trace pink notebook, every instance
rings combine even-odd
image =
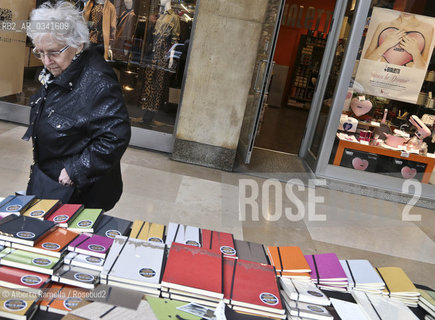
[[[92,256],[99,257],[104,259],[110,248],[113,242],[113,239],[103,236],[92,234],[86,233],[82,233],[68,245],[68,250],[74,252],[81,253]]]
[[[310,274],[312,280],[316,283],[325,283],[332,282],[347,283],[347,277],[342,267],[336,254],[334,253],[324,253],[326,254],[304,255],[312,271]]]

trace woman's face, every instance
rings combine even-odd
[[[69,47],[59,54],[50,55],[50,53],[54,53],[58,52],[67,46],[66,43],[59,42],[48,34],[41,37],[37,43],[35,43],[35,50],[41,53],[41,57],[40,58],[47,70],[51,73],[56,77],[62,74],[62,72],[66,70],[71,63],[75,54],[78,50],[77,48]]]

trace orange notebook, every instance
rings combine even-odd
[[[78,307],[78,304],[84,300],[89,293],[89,290],[85,289],[57,283],[52,283],[50,287],[44,292],[43,298],[40,303],[40,309],[42,310],[51,312],[59,314],[66,314],[72,310]]]
[[[68,246],[68,244],[78,236],[78,233],[68,230],[65,228],[57,227],[37,241],[33,247],[21,244],[16,243],[12,244],[12,247],[15,248],[42,254],[51,256],[60,258]]]
[[[300,248],[296,246],[285,246],[281,247],[269,246],[267,248],[267,253],[272,265],[275,266],[277,273],[310,273],[311,271],[310,267],[303,254]]]

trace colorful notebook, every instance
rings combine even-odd
[[[3,240],[18,243],[29,246],[33,246],[37,240],[44,236],[48,232],[55,227],[55,223],[48,221],[43,221],[36,218],[21,216],[11,215],[0,220],[0,240]]]
[[[163,243],[164,241],[165,226],[161,224],[147,222],[139,220],[135,220],[131,228],[130,238],[135,238],[154,242]]]
[[[69,230],[77,232],[81,232],[94,233],[94,232],[103,216],[104,210],[102,209],[93,209],[85,208],[76,216],[68,227]]]
[[[296,246],[268,246],[267,251],[271,264],[275,267],[277,274],[281,276],[285,276],[285,273],[310,273],[311,269],[300,248]]]
[[[406,305],[415,307],[418,303],[418,299],[420,294],[415,286],[404,271],[399,267],[381,267],[377,269],[384,282],[386,286],[383,292],[384,295],[406,304]]]
[[[75,252],[101,258],[105,258],[113,242],[113,239],[104,236],[86,233],[82,233],[76,238],[68,245],[68,251]]]
[[[119,286],[123,286],[122,283],[129,283],[134,285],[147,287],[160,288],[162,270],[165,256],[165,245],[159,243],[155,243],[144,240],[136,239],[129,239],[118,254],[118,257],[114,263],[109,269],[106,279],[110,281],[115,281]]]
[[[279,316],[286,314],[281,300],[275,273],[273,266],[261,264],[256,262],[248,261],[240,259],[232,259],[224,258],[224,293],[225,301],[232,305],[248,309],[253,313],[264,315],[266,313],[271,316]]]
[[[68,265],[64,265],[56,270],[52,276],[52,281],[65,284],[87,289],[94,289],[99,282],[99,278],[100,272],[95,270]]]
[[[264,264],[269,264],[269,261],[265,252],[264,248],[262,244],[241,240],[234,239],[234,243],[238,258],[245,260],[256,262]]]
[[[39,295],[41,294],[43,289],[47,286],[50,280],[50,276],[44,274],[21,269],[5,266],[0,266],[0,286],[27,292],[33,293]]]
[[[222,285],[222,254],[215,253],[207,249],[176,243],[172,243],[167,260],[162,281],[162,286],[171,289],[175,289],[185,291],[188,293],[202,295],[207,297],[220,299],[223,298]]]
[[[123,235],[128,235],[130,231],[131,221],[107,215],[103,215],[103,216],[96,229],[94,233],[98,235],[106,236],[112,239],[116,236]]]
[[[168,226],[168,231],[166,237],[166,244],[169,248],[173,242],[184,244],[197,247],[201,247],[201,239],[200,230],[198,227],[188,226],[180,224],[170,222]]]
[[[36,301],[40,298],[36,295],[32,294],[24,294],[19,291],[7,288],[0,287],[0,317],[8,319],[15,319],[22,320],[31,319],[37,309],[37,305]]]
[[[23,214],[23,216],[27,216],[40,219],[42,220],[47,218],[55,211],[61,206],[61,202],[59,200],[43,199],[36,199],[32,204]]]
[[[53,213],[47,218],[48,221],[52,221],[61,227],[68,227],[68,226],[76,216],[78,214],[85,208],[82,204],[64,204],[61,206]]]
[[[326,254],[304,255],[310,267],[311,271],[310,275],[313,282],[319,284],[323,284],[333,286],[341,286],[346,287],[348,283],[347,281],[347,277],[342,267],[336,254],[334,253],[324,253]]]
[[[236,257],[236,251],[234,243],[233,235],[229,233],[213,231],[205,229],[202,229],[201,232],[202,240],[201,238],[202,243],[202,247],[211,250],[215,252],[220,253],[227,257]]]
[[[34,201],[35,197],[34,195],[30,195],[26,196],[22,195],[10,195],[5,198],[0,204],[0,216],[7,216],[11,214],[19,215],[26,211],[29,206],[31,206],[32,202]]]
[[[19,250],[7,247],[0,252],[0,265],[4,265],[22,269],[51,275],[55,269],[61,261],[59,258],[52,257],[22,250]]]
[[[89,290],[81,288],[73,287],[68,285],[56,283],[52,283],[44,295],[40,303],[40,309],[42,310],[51,312],[59,314],[66,314],[73,310],[77,308],[79,304],[87,298],[85,297],[89,297]]]
[[[162,319],[171,319],[200,320],[204,318],[191,314],[177,309],[177,308],[187,304],[184,302],[172,300],[154,297],[147,296],[146,299],[151,306],[152,310],[159,320]]]
[[[64,228],[55,228],[47,233],[35,243],[36,244],[32,247],[21,244],[16,243],[12,243],[12,247],[18,249],[29,251],[59,258],[64,254],[66,250],[69,243],[75,239],[79,235],[76,233],[68,230]]]

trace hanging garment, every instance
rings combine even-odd
[[[169,10],[159,17],[154,28],[152,45],[152,49],[149,56],[144,57],[143,62],[145,66],[144,71],[143,83],[139,103],[142,109],[154,112],[158,110],[161,105],[168,101],[169,93],[169,79],[171,72],[174,72],[176,66],[173,62],[169,69],[168,55],[171,48],[178,41],[180,34],[180,20],[173,10]]]

